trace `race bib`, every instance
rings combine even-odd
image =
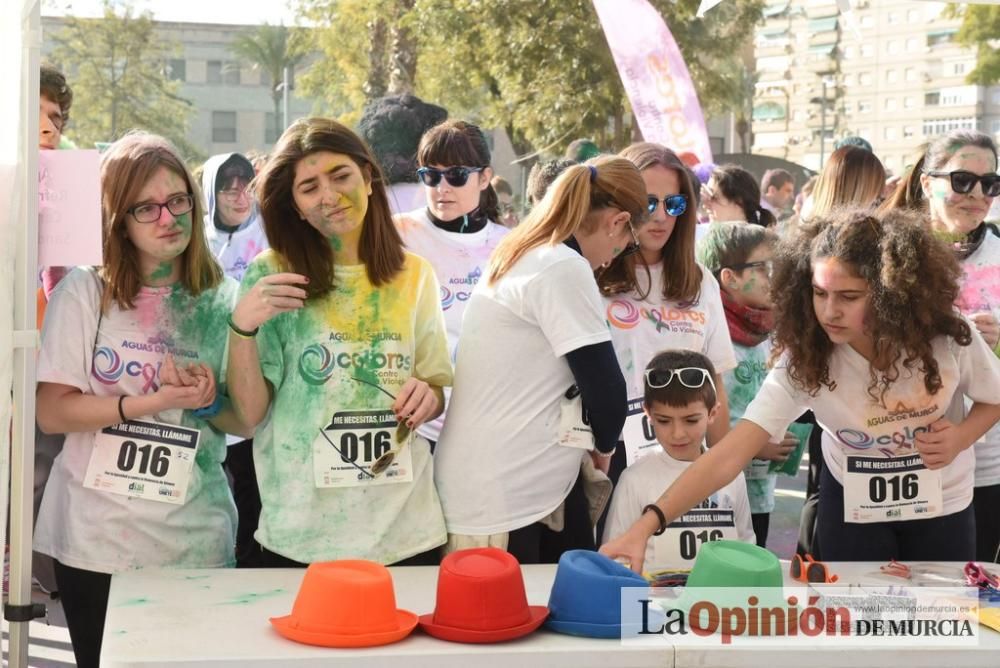
[[[594,437],[582,402],[582,398],[578,393],[571,397],[563,396],[560,405],[561,411],[558,444],[565,447],[577,448],[590,451],[594,449]]]
[[[315,484],[318,488],[345,487],[405,483],[413,481],[413,470],[410,443],[414,434],[408,433],[398,440],[398,423],[392,410],[361,410],[357,411],[341,411],[334,414],[330,423],[323,428],[313,443],[313,457]],[[392,463],[385,467],[385,460],[376,468],[376,462],[392,453]]]
[[[939,516],[943,508],[941,475],[939,470],[929,470],[923,464],[919,454],[898,458],[847,457],[844,475],[844,521],[851,523],[866,523],[925,519]]]
[[[744,472],[745,478],[748,480],[766,480],[770,473],[770,468],[771,462],[767,460],[753,459],[749,465],[745,467]]]
[[[738,536],[735,526],[734,513],[733,509],[692,509],[670,524],[662,535],[652,537],[653,553],[652,564],[653,570],[668,569],[688,569],[692,567],[700,547],[706,543],[719,540],[737,540]]]
[[[625,445],[627,465],[631,465],[650,452],[655,452],[661,448],[657,440],[650,420],[643,410],[643,399],[635,399],[628,402],[628,410],[625,424],[622,432]]]
[[[84,487],[114,494],[179,505],[185,502],[200,436],[200,430],[152,421],[131,420],[104,428],[95,436],[95,443],[84,480]]]

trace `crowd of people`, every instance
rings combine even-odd
[[[52,558],[78,665],[97,666],[111,574],[147,567],[288,567],[352,557],[395,565],[434,565],[449,551],[478,546],[499,546],[526,563],[554,563],[567,549],[598,549],[639,569],[691,566],[700,543],[724,538],[766,545],[778,466],[797,450],[809,450],[813,514],[803,513],[804,551],[829,560],[996,560],[1000,537],[1000,236],[984,219],[1000,189],[996,145],[988,135],[964,130],[933,140],[906,176],[892,183],[872,149],[846,144],[831,155],[807,197],[797,197],[794,176],[776,169],[759,181],[739,165],[697,166],[665,145],[638,142],[611,156],[589,142],[573,142],[569,156],[534,165],[521,207],[516,192],[493,172],[489,143],[481,128],[408,98],[380,104],[385,116],[362,120],[358,132],[325,117],[298,120],[284,132],[269,155],[256,162],[238,153],[212,156],[195,175],[164,138],[137,130],[113,142],[100,161],[104,265],[46,272],[38,301],[46,307],[38,369],[37,423],[42,433],[65,435],[41,495],[34,548]],[[134,472],[137,434],[154,432],[195,439],[185,466],[169,464],[173,496],[111,485],[100,474],[110,465]],[[57,148],[72,99],[64,79],[43,72],[41,149]],[[412,148],[387,157],[378,148],[387,121],[413,128],[411,113],[426,120]]]

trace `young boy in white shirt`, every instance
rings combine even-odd
[[[708,358],[698,352],[675,350],[658,353],[647,365],[644,375],[644,428],[652,432],[662,449],[643,457],[624,471],[614,492],[604,534],[605,541],[624,532],[701,453],[706,432],[718,413],[717,395],[713,380],[714,367]],[[740,475],[669,525],[662,534],[651,537],[647,544],[643,569],[647,572],[665,569],[688,569],[693,565],[699,547],[706,542],[724,539],[755,542],[745,481]]]

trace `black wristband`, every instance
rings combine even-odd
[[[660,525],[658,530],[653,533],[654,536],[658,536],[663,534],[667,527],[667,523],[666,518],[662,510],[656,504],[648,504],[643,509],[643,514],[649,511],[653,511],[656,515]]]
[[[238,336],[247,339],[251,339],[255,337],[259,330],[259,326],[251,331],[244,330],[238,327],[234,322],[231,313],[227,319],[228,327]]]
[[[118,406],[118,413],[122,424],[128,421],[124,413],[123,406],[123,402],[125,398],[125,395],[120,395],[118,401],[117,408]]]

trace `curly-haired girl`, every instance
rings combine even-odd
[[[648,535],[736,476],[771,436],[782,434],[791,420],[811,408],[823,430],[824,475],[820,485],[818,532],[826,560],[969,560],[975,555],[975,536],[972,506],[974,455],[968,448],[1000,418],[1000,363],[975,329],[954,308],[960,272],[953,254],[927,231],[918,216],[900,210],[882,214],[847,210],[802,228],[779,248],[772,279],[777,325],[773,333],[777,363],[739,424],[681,477],[656,503],[661,512],[647,512],[624,534],[601,549],[608,554],[626,556],[638,567]],[[950,408],[959,394],[973,402],[964,420],[953,422]]]

